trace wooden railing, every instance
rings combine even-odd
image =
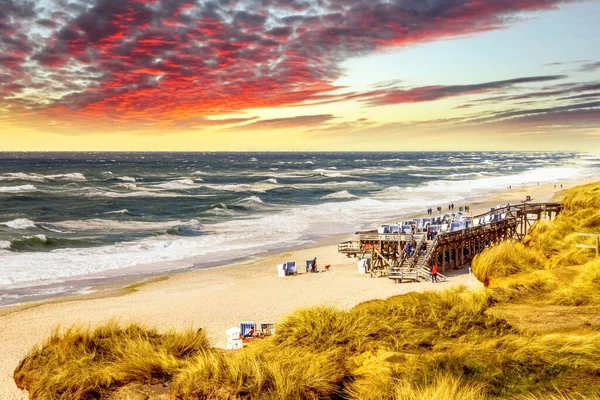
[[[595,245],[581,244],[576,244],[576,247],[580,248],[591,249],[595,249],[596,255],[598,258],[600,255],[600,234],[582,233],[575,233],[580,237],[594,237],[596,242]]]

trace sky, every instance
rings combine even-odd
[[[568,150],[600,152],[600,1],[515,0],[112,0],[0,0],[0,151],[404,151],[427,150]]]

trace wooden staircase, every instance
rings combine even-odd
[[[421,248],[424,243],[426,246],[426,252],[423,256],[420,251],[415,251],[415,254],[412,258],[403,251],[400,265],[396,267],[390,266],[388,274],[388,278],[394,280],[395,283],[400,283],[404,281],[425,282],[432,282],[432,275],[429,268],[430,259],[435,252],[437,244],[437,240],[429,241],[424,236],[417,245],[417,249]],[[437,275],[439,283],[447,281],[447,277],[438,273]]]

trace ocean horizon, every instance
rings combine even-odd
[[[512,186],[567,182],[592,176],[600,172],[600,156],[586,153],[556,152],[239,152],[64,152],[1,152],[0,162],[0,305],[7,305],[55,294],[87,291],[108,279],[217,265],[270,252],[309,246],[318,240],[375,227],[377,223],[410,215],[450,203],[466,205]]]

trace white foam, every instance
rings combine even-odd
[[[4,186],[0,187],[0,193],[16,193],[27,192],[36,191],[38,190],[35,186],[31,185],[22,185],[18,186]]]
[[[124,177],[116,177],[116,179],[125,182],[136,182],[136,178],[127,176],[122,176]]]
[[[129,210],[127,209],[123,209],[119,210],[106,212],[103,214],[124,214],[129,213]]]
[[[340,191],[330,194],[320,197],[323,199],[343,199],[354,198],[358,197],[345,190],[344,191]]]
[[[56,180],[80,181],[86,181],[87,179],[83,174],[76,172],[74,173],[61,174],[49,175],[45,176],[46,178]]]
[[[9,227],[13,229],[23,229],[34,228],[36,227],[35,222],[32,221],[28,219],[23,218],[19,218],[11,221],[5,222],[0,223],[0,225],[4,225]]]
[[[180,180],[176,180],[163,183],[155,185],[153,187],[162,189],[171,190],[184,189],[188,189],[195,185],[194,181],[190,179],[178,179]]]
[[[11,243],[10,241],[0,240],[0,249],[5,250],[7,250],[11,249]]]
[[[43,175],[37,174],[31,174],[19,172],[17,173],[7,173],[0,175],[0,180],[25,180],[37,182],[43,182],[45,178]]]
[[[75,173],[62,174],[48,175],[43,175],[35,173],[27,173],[20,172],[16,173],[5,173],[0,176],[0,180],[26,180],[38,182],[42,182],[47,179],[56,180],[81,181],[87,181],[86,177],[82,174],[77,172]]]

